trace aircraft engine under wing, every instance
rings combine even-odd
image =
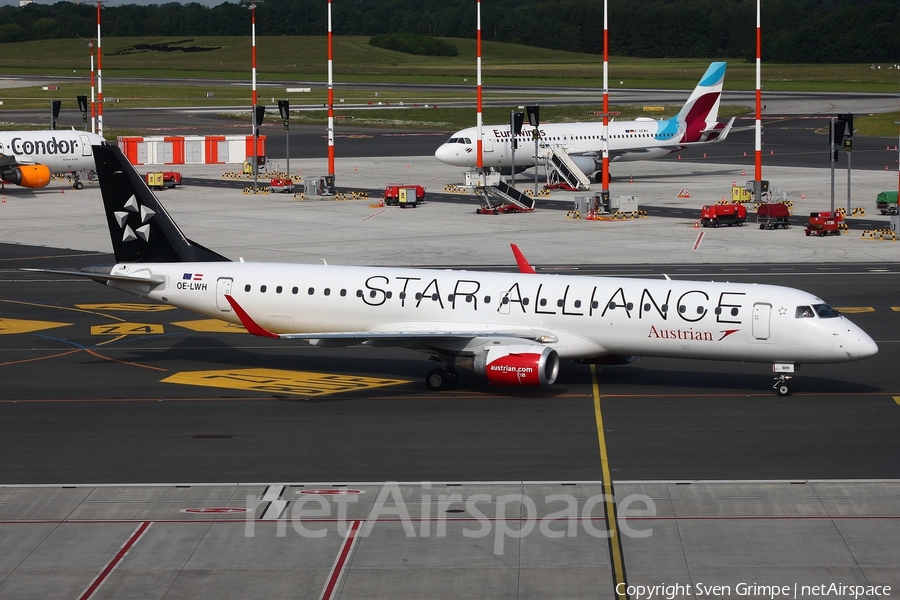
[[[594,157],[582,155],[570,155],[570,158],[583,173],[589,176],[597,171],[597,163]]]
[[[39,164],[29,165],[23,165],[12,162],[8,164],[4,164],[0,161],[0,179],[6,182],[16,185],[29,188],[41,188],[48,185],[51,177],[50,170],[46,165]]]

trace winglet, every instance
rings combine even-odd
[[[517,262],[518,267],[520,273],[533,274],[537,273],[524,256],[516,244],[510,244],[513,253]]]
[[[265,337],[276,338],[280,336],[267,330],[258,325],[234,299],[231,295],[226,294],[225,297],[239,318],[242,324],[248,332],[254,335]]]

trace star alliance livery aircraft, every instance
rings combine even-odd
[[[718,122],[717,117],[726,69],[726,62],[713,62],[709,67],[678,114],[674,118],[657,121],[651,118],[640,118],[629,121],[611,121],[608,126],[609,138],[609,156],[611,161],[628,161],[657,159],[692,146],[723,141],[732,129],[734,118],[725,123]],[[565,151],[578,167],[589,177],[601,168],[603,141],[603,122],[576,122],[539,125],[540,142],[545,149],[550,146],[558,147]],[[437,160],[450,165],[473,168],[477,166],[476,147],[476,128],[472,127],[454,133],[435,153]],[[483,167],[510,168],[510,125],[483,125]],[[533,128],[526,124],[517,138],[519,149],[515,156],[517,170],[534,167],[533,152],[528,150],[533,142]]]
[[[89,132],[73,130],[49,130],[47,131],[16,131],[0,132],[0,181],[28,188],[41,188],[47,186],[53,173],[76,173],[74,188],[80,190],[83,186],[77,174],[95,169],[91,146],[104,143],[104,139],[99,135]]]
[[[85,268],[78,272],[49,271],[87,277],[121,290],[243,326],[253,335],[306,340],[316,346],[398,346],[428,353],[443,365],[428,372],[425,383],[432,390],[450,389],[457,383],[456,367],[469,367],[495,385],[536,386],[553,385],[562,359],[602,364],[626,364],[636,356],[710,359],[772,363],[780,376],[775,386],[781,396],[790,394],[789,374],[801,363],[833,363],[860,360],[878,352],[875,342],[862,330],[814,295],[795,289],[766,285],[537,274],[513,245],[520,272],[514,273],[269,263],[234,262],[186,238],[119,149],[106,145],[93,147],[116,264]]]

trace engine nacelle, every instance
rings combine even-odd
[[[552,385],[557,378],[559,367],[559,355],[553,348],[539,344],[529,345],[517,345],[490,347],[488,351],[475,356],[473,366],[476,373],[485,376],[491,385],[530,387]]]
[[[30,188],[39,188],[47,186],[50,181],[50,169],[45,165],[38,164],[36,165],[19,165],[6,172],[2,173],[2,179],[7,182],[20,186]]]
[[[585,175],[589,176],[598,170],[597,162],[593,157],[587,156],[570,155],[570,158]]]

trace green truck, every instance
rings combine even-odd
[[[882,215],[898,215],[898,191],[883,191],[878,194],[876,200],[876,206]]]

